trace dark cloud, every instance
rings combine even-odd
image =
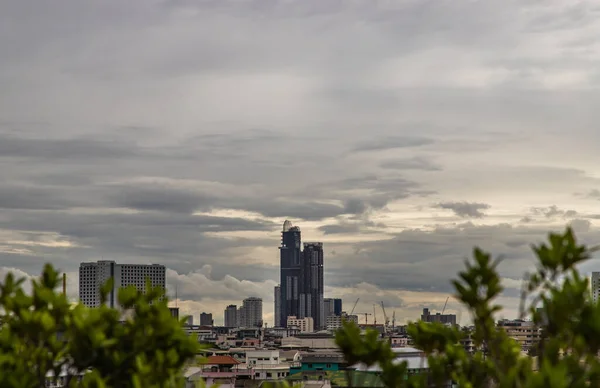
[[[389,137],[382,139],[366,141],[359,144],[352,150],[356,152],[371,151],[381,151],[399,148],[406,148],[417,147],[427,145],[434,143],[432,139],[420,137],[410,137]]]
[[[436,205],[437,208],[452,210],[457,216],[465,218],[481,218],[486,215],[480,210],[485,210],[490,208],[491,206],[487,204],[483,203],[456,202],[443,202]]]
[[[579,214],[574,210],[565,210],[558,208],[555,204],[547,207],[533,207],[530,209],[533,215],[541,215],[547,218],[561,217],[564,218],[573,218]]]
[[[164,184],[148,185],[142,185],[137,186],[112,187],[111,202],[114,206],[140,210],[146,210],[163,211],[179,213],[192,213],[197,210],[208,210],[217,202],[215,198],[206,195],[202,193],[170,187]]]
[[[425,158],[421,157],[412,157],[414,158],[400,159],[386,161],[380,164],[381,167],[387,169],[410,170],[437,171],[441,171],[442,167],[436,164]]]

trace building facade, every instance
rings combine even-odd
[[[262,327],[263,321],[263,312],[262,299],[255,297],[251,297],[243,300],[243,302],[240,313],[240,327]]]
[[[312,317],[298,318],[294,316],[289,316],[287,319],[287,328],[296,327],[302,333],[309,333],[314,332],[314,322]]]
[[[278,285],[274,287],[274,327],[281,327],[281,289],[280,285]]]
[[[200,325],[203,326],[213,326],[214,324],[212,313],[208,313],[202,312],[200,315]]]
[[[591,279],[591,286],[592,298],[595,303],[597,303],[600,298],[600,272],[592,272]]]
[[[338,298],[334,298],[333,300],[334,308],[334,315],[339,316],[342,314],[343,310],[343,308],[342,299]]]
[[[334,331],[342,328],[344,322],[353,322],[358,325],[358,315],[348,315],[345,313],[338,315],[334,315],[327,317],[326,322],[326,326],[327,330]]]
[[[302,253],[302,264],[300,293],[300,317],[309,317],[313,318],[316,330],[325,328],[324,299],[323,256],[324,258],[323,247],[323,243],[318,242],[312,243],[304,243],[304,249]]]
[[[228,306],[227,306],[224,312],[224,326],[227,327],[231,328],[238,327],[238,310],[236,305],[230,305]]]
[[[431,314],[428,308],[424,308],[420,319],[424,322],[436,322],[444,324],[456,325],[456,314],[442,314],[438,313],[434,314]]]
[[[282,326],[287,324],[287,317],[292,316],[300,318],[309,317],[313,318],[315,328],[324,328],[326,324],[326,318],[323,299],[324,289],[323,262],[323,242],[304,243],[304,250],[301,249],[301,233],[299,228],[292,225],[290,221],[286,220],[283,226],[280,250],[280,276],[279,301],[280,305],[279,314],[279,322]]]
[[[301,233],[300,228],[294,227],[290,221],[286,220],[283,226],[281,243],[280,248],[280,300],[281,304],[280,315],[280,324],[286,324],[288,316],[300,316],[300,289],[301,255]]]
[[[160,287],[165,289],[166,285],[166,270],[165,266],[156,264],[147,265],[143,264],[118,264],[114,261],[104,261],[80,263],[79,271],[79,298],[82,303],[89,307],[96,307],[100,306],[100,289],[109,279],[113,279],[113,286],[108,295],[107,305],[111,307],[119,307],[117,299],[118,295],[118,290],[129,286],[133,286],[141,292],[145,292],[146,288],[146,282],[148,279],[153,287]]]

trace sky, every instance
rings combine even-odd
[[[78,263],[103,259],[126,263],[161,263],[167,266],[168,291],[184,314],[214,313],[216,323],[222,323],[224,307],[250,296],[263,297],[265,321],[273,325],[273,288],[279,280],[279,242],[283,221],[288,219],[301,228],[303,240],[324,242],[326,297],[342,297],[348,311],[360,296],[355,312],[373,312],[373,304],[384,301],[388,315],[395,311],[397,322],[417,319],[424,306],[438,312],[453,292],[450,283],[476,245],[505,259],[500,267],[506,289],[500,300],[505,318],[515,317],[523,274],[534,265],[530,244],[542,241],[547,232],[571,225],[583,242],[600,243],[600,130],[600,69],[600,5],[596,2],[556,0],[156,0],[22,1],[0,0],[0,278],[10,270],[24,277],[38,276],[47,261],[68,274],[68,294],[76,300]],[[465,324],[469,316],[452,297],[445,308]],[[600,269],[600,261],[593,259],[581,267],[584,272]]]

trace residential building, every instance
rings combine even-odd
[[[353,322],[358,325],[359,319],[357,315],[349,315],[343,312],[339,316],[337,315],[329,316],[326,321],[326,326],[327,330],[332,331],[338,330],[338,329],[342,328],[343,323],[347,321]]]
[[[212,313],[208,313],[202,312],[200,315],[200,325],[203,326],[213,326],[214,324]]]
[[[320,352],[310,352],[301,353],[299,366],[294,366],[290,368],[290,375],[315,371],[337,371],[345,369],[346,365],[343,354],[337,351],[322,351]]]
[[[202,380],[205,382],[206,386],[213,386],[217,385],[221,388],[234,388],[238,385],[244,386],[243,382],[238,383],[238,380],[251,380],[254,373],[252,369],[244,368],[237,368],[242,363],[230,356],[224,355],[215,355],[207,357],[202,363],[200,367],[189,367],[184,372],[184,376],[186,380],[186,387],[197,387],[197,383]]]
[[[301,333],[309,333],[314,331],[314,321],[312,317],[298,318],[294,316],[289,316],[287,319],[287,323],[286,327],[289,328],[297,327]]]
[[[280,324],[286,324],[288,316],[304,316],[300,314],[300,283],[301,261],[301,232],[299,227],[293,226],[291,222],[286,220],[283,225],[281,244],[279,248],[280,250],[280,291],[281,295],[280,300],[281,304],[280,315]]]
[[[499,320],[496,327],[504,330],[508,336],[516,340],[520,344],[522,351],[528,351],[531,347],[539,342],[541,338],[541,329],[531,321],[527,321],[519,319],[515,320]]]
[[[263,312],[262,299],[255,297],[250,297],[243,300],[242,306],[240,309],[240,323],[239,327],[262,327],[263,323]]]
[[[274,287],[274,327],[281,327],[281,287],[282,286],[278,285]]]
[[[279,350],[246,350],[246,368],[252,368],[254,372],[254,379],[259,380],[277,380],[285,378],[289,375],[290,368],[290,364],[281,362]]]
[[[320,330],[326,327],[324,308],[324,274],[323,261],[324,255],[322,242],[313,242],[311,243],[304,243],[304,249],[302,253],[302,267],[300,279],[300,318],[307,317],[313,317],[315,328]]]
[[[100,289],[109,279],[113,279],[113,286],[108,295],[107,305],[111,307],[119,307],[117,298],[119,289],[130,286],[135,286],[140,292],[145,292],[147,279],[153,287],[160,287],[164,289],[166,285],[166,270],[165,266],[156,264],[147,265],[143,264],[117,264],[115,261],[103,260],[96,262],[85,262],[80,264],[79,273],[79,298],[82,303],[89,307],[96,307],[100,306]]]
[[[236,305],[231,305],[227,306],[224,312],[224,326],[229,328],[238,327],[238,310]]]
[[[600,272],[592,272],[591,279],[591,286],[592,298],[595,303],[597,303],[600,298]]]
[[[424,308],[420,319],[424,322],[436,322],[444,324],[456,325],[456,314],[442,314],[438,313],[434,314],[431,314],[428,308]]]

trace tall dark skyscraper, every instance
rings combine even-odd
[[[280,305],[281,303],[280,311],[281,317],[280,322],[282,326],[286,326],[287,316],[301,316],[299,307],[301,262],[301,233],[299,228],[292,226],[291,221],[285,220],[283,227],[280,251],[280,288],[281,292]]]
[[[282,326],[287,325],[287,316],[295,316],[299,318],[312,317],[316,330],[325,327],[325,319],[323,297],[324,288],[323,275],[323,243],[304,243],[304,251],[301,250],[301,233],[298,227],[292,226],[291,222],[286,220],[283,226],[282,239],[280,250],[280,322]]]
[[[302,253],[302,263],[300,293],[300,307],[301,313],[300,317],[313,317],[315,329],[322,329],[325,325],[325,319],[323,295],[324,295],[323,266],[323,244],[320,242],[304,243],[304,249]]]

